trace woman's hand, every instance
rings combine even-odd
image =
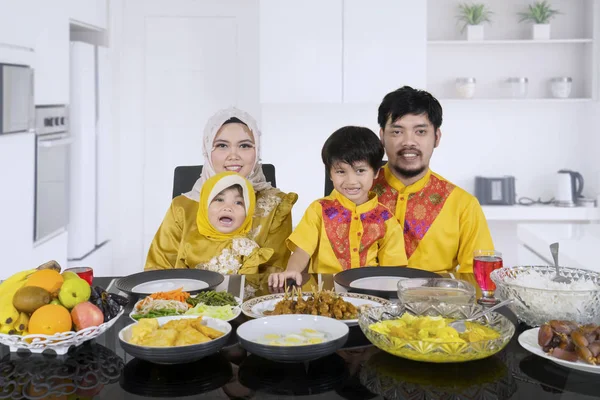
[[[285,272],[275,273],[271,274],[268,279],[268,283],[270,287],[283,287],[287,279],[291,279],[295,280],[297,286],[300,286],[302,283],[302,273],[295,271],[283,271]]]

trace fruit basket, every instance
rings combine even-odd
[[[21,349],[26,349],[33,353],[41,353],[50,348],[59,355],[66,354],[71,346],[78,346],[83,343],[99,336],[112,327],[117,320],[124,312],[124,308],[120,307],[118,314],[107,322],[97,326],[93,326],[77,331],[71,331],[59,333],[53,335],[35,334],[31,334],[23,336],[17,335],[0,334],[0,343],[9,347],[11,352],[15,352]]]
[[[8,346],[11,352],[16,352],[21,349],[28,350],[32,353],[41,353],[47,350],[51,350],[60,355],[67,353],[70,347],[79,345],[100,335],[110,328],[123,313],[129,301],[126,297],[111,293],[98,286],[92,286],[86,281],[71,271],[60,273],[61,269],[57,262],[51,261],[35,269],[20,271],[0,283],[0,344]]]

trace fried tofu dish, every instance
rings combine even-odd
[[[167,347],[184,346],[208,342],[224,335],[224,333],[215,329],[208,327],[201,317],[193,319],[182,319],[172,320],[159,327],[157,319],[152,318],[148,319],[141,319],[132,327],[130,343],[137,345],[149,347]]]

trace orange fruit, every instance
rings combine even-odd
[[[56,333],[71,331],[72,323],[71,317],[69,312],[64,306],[53,304],[49,304],[39,308],[31,315],[29,323],[29,334],[41,334],[52,335]]]
[[[33,286],[40,287],[46,290],[52,294],[56,294],[60,289],[64,281],[64,279],[61,274],[54,270],[46,269],[37,271],[30,275],[25,284],[25,286]]]

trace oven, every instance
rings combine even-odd
[[[0,63],[0,135],[27,132],[31,132],[33,128],[34,112],[34,100],[33,91],[34,87],[33,78],[33,68],[22,65],[4,64]]]
[[[68,127],[67,106],[36,106],[36,141],[35,194],[34,243],[39,244],[65,231],[69,221],[68,205],[69,195],[70,147],[72,141]]]

